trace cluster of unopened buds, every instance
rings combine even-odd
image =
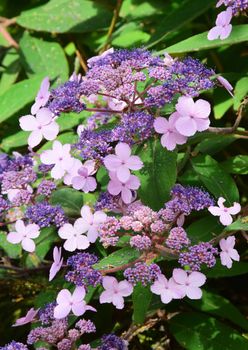
[[[65,280],[75,286],[74,290],[62,289],[58,294],[55,302],[39,310],[30,309],[26,316],[16,320],[15,327],[31,322],[39,322],[39,326],[31,330],[26,344],[34,344],[40,340],[61,350],[75,349],[76,343],[83,333],[96,332],[92,321],[80,320],[69,330],[68,319],[69,315],[82,316],[87,311],[98,311],[84,301],[90,286],[98,289],[99,303],[111,303],[118,309],[124,309],[124,298],[129,297],[137,284],[150,287],[151,292],[161,297],[161,302],[167,304],[172,300],[187,297],[191,299],[200,299],[202,295],[201,287],[207,280],[201,268],[212,268],[219,256],[222,265],[231,268],[233,260],[238,261],[239,255],[235,248],[235,236],[209,241],[192,243],[183,227],[185,221],[192,211],[208,210],[213,216],[218,216],[222,225],[226,226],[232,223],[232,216],[238,214],[241,209],[238,203],[226,208],[224,198],[219,198],[217,207],[211,195],[201,188],[177,185],[171,189],[171,199],[158,211],[153,210],[139,201],[137,191],[141,185],[139,174],[144,165],[141,158],[135,154],[134,146],[162,134],[161,145],[169,151],[173,151],[179,145],[185,144],[188,138],[209,128],[211,108],[210,103],[202,99],[194,100],[202,90],[210,89],[219,84],[231,92],[232,88],[228,82],[193,58],[175,59],[167,55],[161,58],[143,49],[127,50],[109,50],[100,56],[88,60],[89,69],[85,77],[73,75],[68,82],[50,91],[48,77],[43,80],[30,115],[20,117],[20,125],[23,130],[31,132],[28,138],[29,154],[23,156],[17,153],[10,157],[4,154],[0,154],[0,181],[1,185],[0,210],[2,222],[11,229],[6,238],[10,244],[20,244],[24,251],[35,255],[36,245],[35,241],[46,227],[54,226],[63,242],[63,248],[55,245],[49,275],[49,281],[53,280],[59,271],[66,269]],[[83,193],[94,192],[99,195],[94,207],[84,204],[78,217],[68,217],[61,206],[52,204],[51,198],[56,189],[63,184]],[[120,246],[135,250],[137,258],[126,264],[106,269],[98,267],[99,259],[95,254],[84,251],[96,242],[104,248]],[[78,127],[78,143],[71,145],[55,140],[59,133],[58,121],[61,113],[72,112],[80,113],[86,110],[93,113],[86,124]],[[103,335],[99,350],[124,350],[128,348],[127,342],[113,334]],[[169,279],[164,275],[158,261],[169,256],[178,261],[180,267],[174,268]],[[39,145],[43,139],[53,142],[49,150],[35,152],[33,148]],[[15,349],[26,350],[28,345],[13,342],[0,349],[9,350]],[[109,180],[103,192],[97,176],[102,170]],[[162,108],[172,103],[176,100],[174,112],[168,117]],[[122,270],[124,278],[119,281],[115,276],[108,276]],[[78,350],[91,350],[91,344],[79,345]],[[109,121],[114,122],[112,129],[104,127]]]
[[[215,25],[209,32],[208,35],[208,39],[210,40],[214,40],[219,38],[223,40],[229,37],[229,36],[232,31],[232,26],[231,21],[234,16],[237,16],[241,14],[246,14],[248,9],[248,0],[219,0],[216,5],[217,8],[223,5],[226,6],[226,10],[218,14]]]

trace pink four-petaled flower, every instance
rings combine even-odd
[[[95,161],[91,160],[87,160],[78,170],[76,176],[72,177],[72,186],[74,189],[81,190],[86,193],[94,191],[96,189],[97,185],[96,179],[92,176],[96,172],[95,167]]]
[[[106,221],[107,217],[107,216],[104,212],[100,211],[97,211],[93,214],[89,206],[85,205],[81,208],[81,216],[83,217],[77,220],[80,220],[80,227],[83,233],[87,233],[87,237],[89,241],[89,242],[94,243],[98,237],[99,226]]]
[[[8,243],[9,242],[13,244],[17,244],[21,243],[21,245],[24,250],[28,252],[34,252],[35,250],[35,244],[33,240],[34,239],[38,237],[40,233],[40,229],[38,225],[34,224],[28,224],[26,227],[25,225],[23,221],[24,220],[17,220],[15,224],[15,227],[16,231],[11,231],[7,236]]]
[[[77,219],[74,224],[74,225],[67,223],[65,224],[61,227],[60,228],[58,232],[59,236],[63,239],[65,239],[64,248],[66,250],[72,252],[76,250],[76,249],[83,250],[87,249],[88,248],[90,244],[88,239],[83,233],[85,232],[83,227],[82,226],[82,219]]]
[[[87,303],[83,300],[85,296],[85,291],[84,287],[77,287],[71,295],[70,291],[67,289],[63,289],[59,292],[56,300],[58,305],[54,308],[54,318],[59,319],[66,318],[64,317],[68,316],[71,311],[76,316],[80,316],[84,314],[87,310],[96,311],[96,309],[86,304]]]
[[[209,128],[210,123],[209,116],[211,111],[211,107],[208,101],[200,99],[195,102],[191,97],[181,96],[178,100],[176,107],[176,111],[171,115],[178,120],[175,121],[175,127],[178,132],[182,135],[187,137],[192,136],[198,131],[203,131]]]
[[[221,12],[217,17],[216,22],[216,26],[211,29],[208,33],[208,40],[214,40],[219,38],[222,40],[226,39],[230,34],[232,30],[232,26],[230,23],[230,22],[232,18],[232,10],[229,6],[226,11]]]
[[[232,204],[234,205],[228,208],[224,206],[224,202],[227,201],[222,197],[221,196],[218,200],[218,206],[210,206],[208,209],[211,214],[215,216],[219,216],[220,218],[220,222],[225,226],[227,226],[231,224],[233,220],[231,215],[235,215],[239,213],[241,209],[241,207],[239,203],[235,202]]]
[[[230,269],[232,266],[232,260],[237,261],[241,260],[240,259],[240,257],[236,249],[234,249],[235,243],[235,238],[234,236],[230,236],[226,239],[221,239],[219,244],[222,251],[220,253],[221,264],[224,266],[225,266]]]
[[[113,303],[114,306],[118,309],[123,309],[124,305],[124,297],[131,295],[133,291],[133,287],[129,282],[125,280],[118,282],[116,278],[114,277],[109,276],[105,276],[102,283],[103,285],[104,290],[105,289],[100,296],[100,300],[99,298],[100,303]]]
[[[205,282],[206,281],[206,277],[203,273],[195,271],[191,272],[187,272],[184,270],[179,268],[175,268],[173,271],[173,278],[174,280],[177,284],[182,293],[182,297],[186,296],[191,299],[200,299],[202,296],[202,292],[200,288]]]
[[[116,174],[116,176],[119,181],[124,182],[128,181],[131,175],[129,170],[138,170],[142,168],[143,164],[139,157],[137,156],[132,156],[131,153],[131,149],[128,144],[120,142],[115,148],[115,155],[111,154],[112,155],[107,155],[104,159],[104,164],[109,171],[117,173]]]
[[[60,248],[59,248],[55,246],[53,250],[53,257],[54,261],[51,266],[49,273],[49,281],[51,281],[55,276],[61,268],[63,263],[62,250],[61,246]]]
[[[187,137],[180,134],[175,127],[175,122],[179,119],[178,115],[174,113],[174,116],[173,114],[167,119],[163,117],[159,117],[155,119],[154,124],[154,128],[157,133],[163,134],[161,138],[161,145],[170,151],[174,150],[177,144],[181,145],[185,143],[187,141]]]
[[[160,295],[161,299],[162,302],[166,304],[172,301],[172,299],[179,299],[183,297],[184,296],[184,292],[182,292],[182,291],[175,282],[173,278],[170,278],[168,281],[167,279],[163,274],[159,274],[157,279],[151,286],[151,291],[155,294]]]
[[[58,141],[57,140],[53,142],[52,150],[47,150],[42,153],[40,157],[42,163],[48,165],[53,165],[53,167],[51,171],[51,176],[55,179],[61,179],[65,174],[67,170],[70,170],[73,165],[74,160],[75,159],[71,157],[70,152],[70,148],[71,148],[70,144],[67,144],[63,145]]]
[[[115,172],[111,172],[109,173],[110,179],[110,181],[107,188],[109,193],[115,196],[121,193],[121,197],[124,203],[127,204],[131,203],[133,199],[133,192],[138,189],[140,185],[140,181],[138,177],[134,175],[130,175],[129,179],[125,182],[121,182],[117,177]]]
[[[33,321],[38,313],[39,311],[39,309],[35,310],[34,308],[31,308],[24,317],[22,317],[16,320],[15,324],[12,325],[12,327],[15,327],[24,325],[29,323]]]

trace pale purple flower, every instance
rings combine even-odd
[[[86,232],[84,230],[82,219],[77,219],[74,224],[74,225],[67,223],[65,224],[61,227],[60,228],[58,232],[59,236],[63,239],[66,240],[63,246],[65,250],[72,252],[76,250],[76,249],[83,250],[87,249],[88,248],[90,244],[88,238],[82,233]]]
[[[35,244],[33,240],[34,239],[38,237],[40,233],[40,229],[38,225],[34,224],[28,224],[26,227],[25,225],[23,221],[24,220],[17,220],[15,224],[15,227],[16,231],[10,232],[7,236],[8,243],[9,242],[13,244],[17,244],[21,243],[21,245],[24,250],[28,252],[34,252],[35,250]]]
[[[221,76],[218,76],[217,79],[221,85],[225,88],[232,97],[234,97],[233,92],[232,94],[233,88],[233,87],[229,82],[228,80]]]
[[[110,171],[109,175],[110,177],[110,181],[107,188],[109,193],[115,196],[116,196],[121,193],[121,197],[124,203],[127,204],[131,203],[133,199],[133,191],[137,190],[140,186],[140,182],[138,177],[134,175],[130,175],[130,177],[126,182],[122,182],[117,178],[116,173]]]
[[[41,107],[45,106],[49,99],[50,95],[49,89],[50,85],[49,78],[47,77],[45,77],[41,83],[40,89],[39,90],[35,99],[35,103],[33,104],[31,108],[31,112],[33,115],[36,114]]]
[[[200,299],[202,296],[202,292],[200,288],[206,281],[206,277],[203,273],[194,271],[195,272],[188,272],[184,270],[179,268],[175,268],[173,271],[173,278],[175,282],[183,293],[183,297],[186,296],[191,299]]]
[[[107,101],[108,105],[109,108],[114,111],[122,111],[127,107],[127,103],[125,101],[121,101],[117,99],[113,98],[109,98]]]
[[[97,185],[96,179],[92,176],[96,172],[95,165],[96,167],[95,161],[91,160],[87,160],[77,171],[77,175],[72,178],[71,183],[72,181],[72,186],[74,189],[81,190],[86,193],[94,191],[96,189]]]
[[[101,293],[100,298],[99,300],[101,304],[104,303],[113,303],[114,306],[118,309],[123,309],[124,307],[124,298],[122,297],[126,297],[132,294],[133,290],[133,286],[126,280],[125,280],[118,282],[116,278],[114,277],[109,276],[105,276],[102,283],[105,290]]]
[[[23,189],[15,188],[14,189],[10,189],[5,192],[6,191],[2,191],[3,194],[7,194],[7,196],[10,202],[12,202],[16,199],[15,198]],[[25,190],[31,194],[33,193],[33,190],[31,186],[30,185],[27,185],[26,189],[25,187]]]
[[[214,40],[219,38],[222,40],[226,39],[230,34],[232,30],[232,26],[230,23],[230,22],[232,18],[232,10],[229,6],[226,11],[221,12],[217,17],[216,22],[216,26],[211,29],[208,33],[208,40]]]
[[[31,308],[24,317],[22,317],[16,320],[15,324],[12,325],[12,327],[15,327],[24,325],[29,323],[33,321],[38,313],[39,311],[39,309],[35,310],[34,308]]]
[[[216,5],[216,8],[220,7],[221,5],[225,3],[225,0],[219,0]]]
[[[67,171],[63,179],[63,182],[68,186],[72,184],[72,179],[76,176],[78,175],[78,171],[83,165],[83,164],[79,159],[73,158],[73,162],[72,165]]]
[[[170,151],[174,150],[177,144],[181,145],[187,142],[187,137],[180,134],[175,127],[175,123],[178,119],[179,117],[176,112],[175,114],[174,112],[168,119],[161,117],[156,118],[154,122],[154,128],[157,133],[164,134],[161,138],[161,145]]]
[[[72,295],[68,289],[63,289],[59,292],[56,300],[58,305],[54,308],[54,318],[59,319],[66,318],[64,317],[68,316],[71,311],[76,316],[82,316],[87,310],[96,311],[96,309],[86,304],[87,303],[83,300],[85,296],[85,288],[83,287],[76,287]]]
[[[61,247],[59,248],[55,246],[53,250],[53,257],[54,261],[51,266],[49,273],[49,281],[51,281],[59,271],[61,269],[63,262],[62,252],[62,248]]]
[[[235,238],[234,236],[230,236],[226,239],[224,239],[224,238],[220,240],[219,244],[222,251],[220,253],[221,264],[224,266],[225,266],[230,269],[232,266],[232,260],[237,261],[241,260],[240,259],[240,257],[236,249],[234,249],[235,243]]]
[[[172,114],[174,118],[177,117],[177,119],[175,122],[175,127],[178,132],[182,135],[187,136],[192,136],[198,131],[202,131],[207,130],[210,124],[209,117],[211,111],[211,107],[208,101],[200,99],[195,102],[192,97],[182,96],[178,99],[178,103],[176,105],[176,112]]]
[[[91,58],[87,60],[87,64],[90,69],[92,66],[93,65],[100,60],[110,54],[114,52],[114,48],[111,48],[105,51],[100,55],[91,57]]]
[[[171,302],[172,299],[179,299],[183,297],[184,297],[184,293],[178,286],[175,282],[173,278],[170,278],[168,281],[167,279],[163,274],[159,274],[156,281],[152,284],[150,290],[151,288],[152,293],[157,294],[155,295],[160,295],[161,299],[162,302],[166,304],[170,302]]]
[[[220,221],[222,224],[222,225],[226,226],[230,225],[233,221],[232,216],[230,215],[235,215],[239,213],[241,209],[241,207],[239,203],[235,202],[232,204],[234,205],[228,208],[224,206],[224,202],[227,201],[222,197],[221,196],[218,200],[218,206],[210,206],[208,209],[211,214],[215,216],[219,216],[220,217]]]
[[[51,176],[55,179],[61,179],[65,174],[72,166],[74,161],[70,154],[70,148],[71,148],[70,144],[67,144],[63,145],[58,141],[57,140],[53,142],[52,150],[47,150],[42,153],[40,157],[42,163],[48,165],[54,165],[51,171]]]
[[[163,60],[164,64],[169,67],[173,65],[175,61],[175,59],[166,52],[165,51],[164,56],[165,56]]]
[[[80,220],[80,229],[81,229],[83,233],[87,233],[87,237],[89,241],[89,242],[94,243],[98,237],[99,233],[99,226],[105,222],[107,218],[107,216],[104,212],[100,211],[97,211],[93,214],[89,206],[85,205],[84,205],[81,210],[81,216],[83,217],[77,220]]]
[[[28,115],[22,116],[19,120],[20,126],[22,130],[27,131],[32,131],[28,138],[28,145],[33,148],[39,144],[44,137],[47,140],[54,140],[57,136],[59,132],[59,126],[54,120],[54,116],[52,112],[47,108],[42,108],[37,112],[36,117],[32,115]]]
[[[143,164],[139,157],[137,156],[132,156],[131,153],[131,149],[128,144],[120,142],[115,148],[115,155],[107,155],[104,159],[104,164],[108,170],[112,172],[116,172],[117,179],[120,181],[125,182],[130,178],[130,170],[138,170],[142,168]]]

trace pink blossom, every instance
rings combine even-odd
[[[175,61],[175,59],[166,52],[164,54],[165,58],[163,60],[164,64],[169,67],[173,65]]]
[[[235,242],[235,238],[234,236],[230,236],[226,239],[224,239],[224,238],[220,240],[219,244],[222,251],[220,253],[221,264],[224,266],[225,266],[230,269],[232,266],[232,260],[237,261],[241,260],[237,250],[235,248],[234,250]]]
[[[233,92],[232,94],[233,87],[229,82],[228,80],[221,76],[218,76],[217,79],[221,85],[225,88],[232,97],[234,97]]]
[[[127,103],[125,101],[121,101],[117,99],[113,98],[109,98],[107,101],[108,105],[109,108],[114,111],[120,111],[124,110],[127,106]]]
[[[72,310],[72,313],[76,316],[80,316],[84,314],[87,310],[96,311],[96,309],[86,304],[87,303],[83,300],[85,296],[85,291],[84,287],[76,287],[72,295],[68,289],[63,289],[59,292],[56,300],[58,305],[54,308],[54,318],[59,319],[65,318]]]
[[[63,179],[63,182],[68,186],[72,184],[72,179],[78,175],[78,171],[83,165],[81,161],[79,159],[73,158],[73,162],[71,167],[67,170],[65,175]]]
[[[230,34],[232,30],[232,26],[230,23],[230,22],[232,18],[232,9],[228,7],[226,11],[221,12],[217,17],[216,22],[216,26],[211,29],[208,33],[208,40],[214,40],[219,38],[222,40],[226,39]]]
[[[103,276],[103,288],[106,290],[101,293],[100,298],[99,300],[101,304],[104,303],[113,303],[114,306],[118,309],[123,309],[124,305],[124,298],[122,297],[126,297],[132,294],[133,290],[133,286],[126,280],[125,280],[118,282],[116,278],[114,277],[109,276],[105,276],[104,278]]]
[[[183,296],[186,296],[191,299],[200,299],[202,296],[202,292],[200,288],[206,281],[206,277],[203,273],[194,271],[192,272],[187,272],[184,270],[179,268],[175,268],[173,271],[173,277],[174,281],[178,284],[178,288],[183,292]]]
[[[66,240],[64,244],[64,249],[71,252],[76,250],[77,249],[84,250],[88,248],[90,244],[88,238],[84,235],[82,234],[86,231],[84,231],[84,227],[80,226],[82,225],[82,219],[77,219],[74,224],[74,225],[67,223],[62,226],[59,230],[58,233],[61,238]]]
[[[93,214],[89,206],[85,205],[84,205],[81,210],[81,216],[83,217],[77,220],[80,220],[80,227],[83,233],[87,233],[87,237],[89,241],[89,242],[94,243],[98,237],[99,226],[106,221],[107,217],[105,213],[101,211],[97,211]]]
[[[83,166],[78,169],[77,174],[77,175],[72,178],[72,186],[74,189],[81,190],[86,193],[94,191],[96,189],[97,185],[96,179],[90,175],[92,175],[96,173],[95,167],[95,161],[91,160],[87,160],[83,165]]]
[[[109,174],[110,178],[110,181],[107,188],[109,193],[115,196],[121,193],[121,197],[124,203],[127,204],[131,203],[133,199],[133,191],[138,189],[140,185],[140,182],[138,177],[134,175],[130,175],[130,178],[125,182],[123,182],[119,181],[119,180],[114,172],[110,172]]]
[[[90,69],[92,66],[93,65],[98,61],[110,54],[114,52],[114,48],[111,48],[105,51],[100,55],[91,57],[91,58],[87,60],[87,64]]]
[[[211,111],[211,107],[208,101],[200,99],[195,102],[191,97],[182,96],[178,99],[178,103],[176,105],[176,112],[172,114],[174,118],[177,117],[177,119],[175,122],[175,127],[178,132],[182,135],[187,136],[192,136],[198,131],[202,131],[207,130],[210,124],[209,117]]]
[[[166,304],[170,302],[171,302],[172,299],[179,299],[183,297],[184,297],[184,293],[182,291],[175,282],[173,278],[170,278],[168,281],[167,279],[163,274],[159,274],[161,275],[158,275],[158,279],[151,285],[151,289],[152,293],[159,295],[160,295],[161,299],[162,302]]]
[[[120,142],[115,148],[115,155],[109,155],[104,158],[104,164],[108,170],[112,172],[116,172],[117,179],[120,181],[125,182],[130,178],[130,170],[138,170],[142,168],[143,164],[139,157],[137,156],[132,156],[131,153],[131,149],[128,144]]]
[[[220,7],[221,5],[225,3],[225,0],[219,0],[216,5],[216,8]]]
[[[61,246],[60,248],[59,248],[55,246],[53,250],[53,257],[54,261],[51,266],[49,274],[49,281],[51,281],[55,276],[61,268],[63,263],[62,250]]]
[[[154,125],[155,131],[163,135],[161,138],[161,145],[171,151],[175,149],[176,145],[179,144],[181,145],[187,142],[187,137],[180,134],[175,127],[175,123],[178,119],[179,118],[176,112],[167,119],[162,117],[155,118]]]
[[[33,240],[34,239],[38,237],[40,233],[40,229],[38,225],[34,224],[28,224],[26,227],[25,225],[23,221],[24,220],[17,220],[15,224],[15,227],[16,231],[10,232],[7,236],[8,243],[9,242],[13,244],[17,244],[21,243],[23,249],[28,252],[34,252],[35,250],[35,244]]]
[[[41,107],[45,106],[49,99],[50,95],[49,89],[50,85],[49,78],[47,77],[45,77],[41,83],[40,89],[39,90],[35,99],[35,103],[33,104],[31,108],[31,112],[33,115],[36,114]]]
[[[232,207],[226,208],[223,203],[226,201],[223,197],[220,197],[218,200],[218,206],[210,206],[208,209],[211,214],[215,216],[220,216],[220,222],[225,226],[226,226],[230,225],[233,221],[232,216],[230,215],[235,215],[239,213],[241,209],[240,203],[234,202]]]
[[[72,166],[74,161],[70,154],[70,144],[68,144],[62,145],[59,141],[55,140],[53,144],[52,150],[47,150],[42,153],[40,157],[42,163],[48,165],[54,165],[54,166],[51,171],[51,176],[55,179],[61,179],[65,174],[67,170],[71,169]]]
[[[52,112],[47,108],[42,108],[37,111],[36,117],[32,115],[28,115],[22,116],[19,120],[20,125],[21,129],[27,131],[32,131],[28,138],[28,145],[33,148],[39,144],[44,137],[47,140],[54,140],[57,136],[59,132],[59,125],[54,121],[54,117]]]
[[[34,308],[31,308],[24,317],[22,317],[16,320],[16,323],[11,326],[14,327],[21,326],[27,324],[31,322],[35,319],[36,316],[39,311],[39,309],[35,310]]]

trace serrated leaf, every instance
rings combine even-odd
[[[69,69],[67,60],[63,50],[59,43],[55,42],[49,42],[42,39],[31,36],[28,32],[24,32],[24,33],[20,41],[21,56],[22,62],[26,71],[29,76],[36,74],[43,74],[51,79],[58,78],[64,80],[68,80]]]
[[[41,6],[22,12],[20,16],[17,19],[17,23],[21,26],[38,31],[61,33],[70,32],[78,33],[87,32],[93,30],[97,30],[108,26],[110,23],[112,15],[111,11],[97,1],[81,0],[52,0]]]
[[[175,184],[177,171],[176,166],[177,156],[176,152],[171,152],[162,147],[159,139],[149,140],[143,147],[138,149],[136,153],[139,155],[144,164],[143,168],[139,172],[138,176],[141,182],[141,185],[138,191],[140,197],[143,203],[149,205],[152,209],[157,210],[161,208],[164,204],[166,200],[168,200],[170,191],[174,184]]]
[[[140,253],[136,250],[129,247],[125,247],[123,248],[118,250],[112,253],[108,256],[99,261],[98,263],[94,265],[94,269],[95,268],[100,270],[123,265],[135,260],[139,257]]]
[[[203,297],[199,300],[193,300],[187,299],[187,302],[193,307],[201,311],[210,313],[211,314],[219,316],[230,321],[248,331],[248,322],[244,316],[240,312],[229,300],[217,294],[212,293],[207,291],[203,291]]]
[[[224,197],[229,205],[232,205],[232,203],[239,200],[239,194],[238,189],[234,181],[231,176],[224,171],[218,163],[218,162],[211,157],[207,155],[202,155],[192,159],[192,165],[195,172],[196,172],[200,179],[209,191],[217,198],[221,196]]]
[[[150,286],[144,286],[140,283],[135,286],[132,294],[133,306],[133,313],[132,318],[135,324],[142,324],[144,321],[152,298],[152,294],[150,290]]]
[[[189,350],[218,350],[222,349],[229,350],[237,349],[242,350],[246,350],[248,346],[248,341],[240,334],[237,331],[213,318],[203,314],[194,312],[185,312],[177,315],[170,320],[169,321],[169,326],[173,335],[182,347]]]
[[[233,26],[232,32],[228,38],[224,40],[216,39],[218,40],[209,41],[207,38],[208,32],[203,33],[195,35],[176,44],[168,47],[164,50],[157,53],[161,54],[165,52],[176,54],[176,53],[180,53],[196,51],[212,49],[218,47],[231,45],[247,41],[248,24],[243,25],[239,25]]]

